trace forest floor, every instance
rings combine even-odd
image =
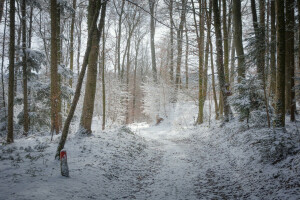
[[[54,155],[60,136],[55,136],[54,140],[50,142],[50,136],[33,136],[17,139],[13,145],[0,145],[0,200],[21,200],[45,199],[49,200],[72,199],[162,199],[168,200],[187,199],[300,199],[300,155],[299,146],[293,146],[292,151],[283,157],[273,155],[271,150],[269,154],[263,148],[272,149],[273,144],[260,145],[265,141],[270,130],[265,128],[255,129],[242,129],[233,122],[223,126],[219,124],[211,125],[205,124],[197,127],[165,122],[157,126],[151,126],[145,123],[133,124],[128,127],[123,127],[105,131],[100,131],[101,123],[95,119],[93,127],[94,133],[88,137],[77,134],[71,134],[65,147],[67,149],[70,178],[61,177],[59,161],[54,160]],[[293,125],[289,125],[286,129],[299,137],[299,133]],[[281,159],[271,160],[277,157]]]

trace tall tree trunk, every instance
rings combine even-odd
[[[182,53],[182,47],[183,33],[184,29],[183,31],[185,21],[186,3],[186,1],[184,0],[181,1],[182,5],[180,20],[179,28],[177,30],[177,59],[176,74],[175,85],[176,83],[176,88],[179,89],[181,82],[181,71]]]
[[[59,90],[60,92],[59,85],[58,62],[58,50],[59,52],[58,45],[59,36],[58,33],[58,23],[57,19],[58,5],[56,0],[51,0],[50,4],[51,26],[51,98],[51,131],[52,135],[55,131],[56,134],[58,134],[60,129],[59,126],[59,97],[60,95]]]
[[[198,1],[200,10],[199,15],[199,31],[198,29],[198,25],[196,17],[196,11],[193,0],[192,1],[193,15],[194,21],[194,25],[196,29],[197,42],[198,46],[198,60],[199,60],[198,85],[199,89],[198,94],[198,115],[197,119],[196,124],[200,124],[203,123],[203,109],[205,100],[203,97],[203,83],[204,75],[203,71],[204,57],[204,13],[203,9],[201,9],[203,5],[203,1]]]
[[[72,15],[71,25],[70,36],[70,69],[73,73],[74,65],[73,67],[74,63],[74,33],[75,21],[76,13],[75,15],[76,11],[75,13],[76,7],[76,0],[73,0],[73,5],[74,13]],[[71,77],[69,81],[69,85],[72,89],[73,82],[73,80]]]
[[[6,116],[6,105],[5,94],[4,77],[4,59],[5,47],[6,35],[6,31],[7,15],[8,11],[7,6],[8,2],[6,2],[6,7],[5,5],[6,9],[5,13],[4,28],[3,36],[2,47],[2,54],[1,71],[1,76],[2,92],[2,98],[3,98],[2,100],[3,106],[5,113],[5,118]]]
[[[170,0],[169,10],[170,22],[170,27],[171,25],[170,32],[170,79],[172,83],[174,79],[174,48],[173,50],[174,46],[174,30],[173,13],[173,0]]]
[[[94,107],[95,95],[96,89],[97,69],[97,65],[99,53],[99,43],[100,39],[99,35],[102,35],[100,34],[98,29],[95,29],[93,34],[92,49],[89,56],[87,75],[84,100],[82,111],[80,125],[83,134],[90,134],[92,133],[91,129]],[[94,14],[96,11],[97,7],[100,7],[96,4],[102,3],[91,0],[89,1],[88,14],[88,25],[89,31],[91,28],[91,24]]]
[[[213,56],[213,52],[212,43],[210,40],[210,51],[211,63],[212,79],[212,83],[213,95],[215,106],[215,115],[216,115],[215,119],[218,120],[219,118],[219,108],[217,98],[216,91],[215,76],[214,65]]]
[[[187,23],[185,23],[185,27],[186,45],[185,60],[185,68],[186,78],[185,76],[186,80],[186,89],[188,89],[189,85],[189,76],[188,63],[189,47],[189,40],[187,28],[187,24],[186,26]]]
[[[286,36],[285,34],[286,40],[286,60],[285,58],[286,72],[285,70],[286,76],[285,92],[286,100],[286,108],[287,112],[291,114],[291,121],[295,121],[295,92],[294,88],[295,84],[294,78],[295,74],[295,70],[294,51],[294,37],[295,37],[294,33],[295,19],[294,12],[295,0],[286,0]]]
[[[231,61],[230,66],[230,85],[232,89],[234,87],[235,71],[235,54],[236,50],[235,49],[234,40],[232,40],[231,49],[231,59],[230,63]],[[234,35],[234,32],[233,33]]]
[[[120,71],[121,73],[120,69],[121,71],[120,67],[121,63],[120,64],[121,60],[120,61],[121,57],[121,51],[120,53],[121,45],[121,35],[122,21],[122,17],[124,10],[124,8],[125,0],[122,0],[122,2],[121,11],[119,15],[118,30],[118,39],[117,43],[118,59],[118,74],[120,78]]]
[[[7,133],[7,143],[12,143],[14,140],[13,131],[14,126],[13,122],[14,110],[14,70],[15,44],[15,0],[10,0],[10,37],[9,56],[9,77],[8,96],[8,115],[7,120],[8,118]]]
[[[224,69],[223,56],[222,37],[221,30],[220,13],[218,5],[218,0],[213,0],[214,23],[215,28],[216,42],[217,55],[218,73],[219,83],[222,94],[223,103],[224,107],[224,115],[225,119],[224,120],[225,122],[229,121],[229,114],[230,108],[228,100],[227,93],[225,77]]]
[[[157,80],[157,72],[156,63],[155,46],[154,38],[155,34],[155,27],[154,12],[156,0],[149,0],[150,16],[151,14],[150,25],[150,39],[151,51],[152,69],[153,76],[155,83]]]
[[[102,130],[106,129],[105,128],[106,116],[106,97],[105,76],[105,47],[106,43],[105,34],[105,20],[103,23],[103,31],[102,52],[102,109],[103,114],[102,121]]]
[[[79,17],[78,15],[78,30],[77,32],[78,36],[78,40],[77,38],[78,42],[77,55],[77,72],[79,76],[80,70],[80,63],[81,47],[81,41],[82,25],[82,15],[81,13]]]
[[[284,1],[280,0],[276,0],[276,10],[277,32],[277,60],[276,81],[276,85],[275,106],[275,112],[274,127],[284,127],[285,125],[285,18],[284,5]]]
[[[23,57],[22,63],[23,65],[23,96],[24,114],[23,134],[27,136],[29,129],[29,124],[28,105],[28,100],[27,81],[27,63],[26,42],[26,0],[22,0],[21,4],[22,20],[22,39]]]
[[[276,84],[276,46],[276,34],[275,17],[275,0],[271,0],[271,37],[270,58],[271,73],[270,88],[270,95],[272,98],[273,99],[275,94]]]
[[[69,129],[70,124],[75,112],[80,95],[83,81],[86,70],[88,64],[90,53],[92,48],[92,44],[94,32],[95,29],[97,29],[96,25],[97,21],[99,15],[100,7],[97,7],[94,14],[89,30],[87,45],[81,70],[78,79],[75,92],[70,110],[66,119],[64,125],[61,138],[56,152],[55,159],[59,158],[60,151],[63,149],[68,135]],[[101,15],[99,27],[99,38],[101,38],[101,34],[103,29],[106,12],[106,4],[107,2],[105,1],[102,6],[101,11]]]
[[[238,83],[240,83],[242,78],[245,78],[245,64],[243,43],[242,36],[242,29],[241,10],[241,1],[239,0],[233,0],[233,10],[234,28],[234,39],[235,49],[237,54],[238,60],[238,65],[237,69],[238,73]]]
[[[28,48],[30,49],[31,47],[32,33],[33,16],[33,8],[35,7],[31,6],[30,7],[30,12],[29,23],[28,38]]]
[[[226,84],[229,84],[229,52],[228,35],[227,18],[227,8],[226,1],[228,0],[222,0],[223,14],[222,19],[223,25],[224,43],[224,62],[225,76]]]

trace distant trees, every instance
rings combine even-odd
[[[2,133],[7,130],[7,143],[13,142],[14,135],[21,133],[25,135],[46,131],[57,134],[63,132],[61,147],[67,135],[73,116],[80,119],[80,132],[91,134],[93,117],[97,116],[102,122],[103,129],[110,126],[142,121],[154,121],[161,118],[169,118],[168,113],[173,106],[179,105],[183,100],[194,102],[198,107],[194,123],[200,125],[206,121],[206,99],[213,99],[215,119],[227,122],[233,117],[238,116],[241,122],[254,125],[257,120],[262,125],[271,124],[275,127],[284,127],[287,119],[296,120],[298,95],[299,41],[299,18],[294,18],[299,9],[300,2],[293,0],[278,1],[254,0],[249,1],[227,0],[166,0],[162,1],[152,0],[145,1],[117,0],[108,1],[58,0],[30,0],[10,1],[0,0],[1,39],[1,102],[0,129]],[[82,86],[85,87],[83,99],[80,98]],[[83,109],[75,112],[77,105]],[[88,40],[86,46],[81,42]],[[87,69],[86,80],[83,80]],[[94,29],[92,23],[96,23]]]

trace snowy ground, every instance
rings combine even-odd
[[[16,140],[14,144],[0,146],[0,199],[22,200],[37,199],[57,200],[62,199],[168,199],[172,200],[181,199],[300,199],[300,150],[295,147],[293,152],[281,159],[268,162],[261,152],[263,138],[269,134],[270,130],[266,129],[252,130],[242,130],[233,122],[221,128],[218,123],[210,127],[206,124],[196,128],[186,121],[187,112],[169,122],[165,121],[161,125],[153,126],[141,123],[132,125],[128,128],[121,128],[100,132],[100,122],[94,121],[94,135],[87,137],[71,134],[66,144],[70,173],[70,178],[60,177],[59,161],[53,160],[58,141],[58,136],[51,142],[49,137],[34,136]],[[287,129],[296,132],[292,125]]]

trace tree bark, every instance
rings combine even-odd
[[[234,28],[234,39],[235,49],[237,54],[238,60],[238,65],[237,69],[238,73],[238,83],[240,83],[242,78],[245,78],[245,64],[243,43],[242,36],[242,29],[241,10],[241,1],[239,0],[233,0],[233,10]]]
[[[102,110],[103,114],[102,121],[102,130],[106,129],[105,128],[106,118],[106,95],[105,78],[105,47],[106,43],[105,36],[105,22],[104,20],[103,27],[103,33],[102,50]]]
[[[3,35],[2,50],[2,54],[1,71],[1,76],[2,92],[2,98],[3,98],[2,100],[3,106],[5,113],[5,118],[6,116],[6,105],[5,94],[4,77],[4,57],[5,49],[6,33],[6,29],[7,25],[6,27],[7,19],[7,11],[8,13],[7,4],[8,4],[6,1],[6,7],[5,5],[6,9],[5,15],[4,28]]]
[[[215,29],[216,41],[217,57],[218,73],[219,83],[222,95],[223,102],[224,108],[224,121],[227,122],[229,121],[229,113],[230,109],[228,100],[227,93],[225,77],[224,69],[223,56],[222,38],[221,29],[220,14],[218,4],[218,0],[213,0],[214,23]]]
[[[286,76],[285,92],[286,100],[286,108],[287,112],[291,115],[290,117],[291,121],[295,121],[295,91],[294,89],[295,83],[294,79],[295,75],[295,71],[294,50],[294,37],[295,37],[294,33],[295,21],[294,10],[295,0],[286,0],[286,36],[285,34],[286,40],[286,60],[285,58],[286,72],[285,70]]]
[[[99,45],[100,39],[99,35],[101,35],[101,34],[98,29],[95,29],[93,33],[92,49],[91,50],[89,57],[87,75],[84,100],[82,111],[80,125],[83,134],[90,134],[92,133],[91,129],[94,107],[95,96],[96,90],[97,68],[97,67],[99,52]],[[91,0],[89,1],[88,14],[88,27],[90,31],[91,27],[91,22],[98,6],[97,4],[102,3]]]
[[[275,17],[275,0],[271,0],[271,37],[270,58],[271,73],[270,88],[270,95],[273,99],[274,98],[276,86],[276,48],[276,34]]]
[[[23,58],[22,62],[23,64],[23,92],[24,118],[23,134],[27,136],[29,129],[29,124],[28,105],[28,97],[27,78],[27,55],[26,50],[27,46],[26,39],[26,32],[27,34],[26,27],[26,0],[22,0],[21,4],[22,20],[22,40]]]
[[[14,69],[15,62],[14,64],[15,50],[15,0],[10,0],[10,26],[10,37],[9,56],[9,76],[8,95],[8,115],[7,120],[8,118],[7,133],[7,143],[12,143],[14,142],[14,138],[13,134],[14,130],[13,131],[14,126],[13,122],[14,110]]]
[[[59,36],[58,33],[58,24],[59,22],[57,21],[58,5],[56,0],[51,0],[50,4],[51,26],[51,98],[51,132],[53,136],[54,131],[57,135],[58,134],[60,129],[59,126],[59,104],[60,99],[59,97],[60,95],[59,90],[60,92],[59,85],[58,62],[58,50],[59,52],[58,45]]]
[[[150,39],[151,51],[152,69],[153,76],[155,83],[157,80],[157,72],[156,63],[155,46],[154,38],[155,34],[155,27],[154,12],[156,0],[149,0],[150,16],[151,14],[150,25]]]
[[[120,51],[121,45],[121,35],[122,21],[122,17],[124,10],[124,8],[125,0],[122,0],[121,11],[119,15],[118,34],[117,48],[118,54],[118,74],[120,78],[120,71],[121,73],[120,69],[121,71],[120,67],[121,63],[120,64],[121,55]]]
[[[171,25],[170,32],[170,79],[172,83],[174,79],[174,48],[173,50],[174,46],[174,30],[173,13],[173,0],[170,0],[169,10],[170,22],[170,27]]]
[[[285,126],[285,18],[284,5],[284,1],[280,0],[276,0],[276,15],[277,27],[276,25],[277,31],[277,59],[276,80],[276,85],[275,106],[275,112],[274,127],[280,128]]]
[[[182,3],[182,7],[181,11],[180,20],[179,28],[177,30],[177,59],[176,74],[175,85],[176,83],[176,88],[179,89],[181,82],[181,71],[182,53],[182,49],[183,31],[184,31],[183,29],[185,21],[186,4],[186,0],[182,0],[181,3]]]
[[[227,8],[226,1],[228,0],[222,0],[223,14],[222,19],[223,25],[224,43],[224,62],[225,76],[226,84],[229,84],[229,51],[228,36],[227,19]]]
[[[76,11],[75,13],[76,7],[76,0],[73,0],[73,5],[74,13],[72,15],[71,25],[70,36],[70,69],[73,73],[74,67],[74,31],[75,23]],[[69,81],[69,86],[72,88],[73,83],[73,79],[71,77]]]

